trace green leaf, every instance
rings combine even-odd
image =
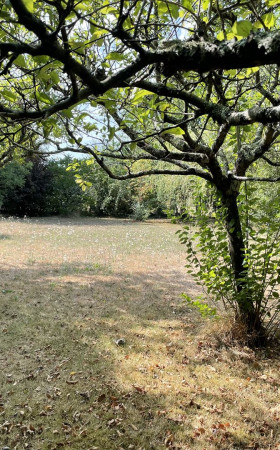
[[[217,41],[223,41],[225,38],[225,33],[222,31],[221,31],[217,34],[216,38],[219,40]]]
[[[158,6],[158,13],[160,16],[166,14],[168,12],[168,8],[166,3],[162,1],[159,1],[157,2]]]
[[[203,0],[202,5],[202,7],[204,11],[208,9],[210,2],[210,0]]]
[[[156,104],[156,105],[160,111],[166,111],[166,109],[170,107],[170,104],[166,102],[167,103],[161,102],[159,103]]]
[[[109,138],[107,139],[112,140],[115,134],[116,129],[114,128],[116,127],[109,127]]]
[[[138,91],[137,92],[133,98],[132,100],[132,104],[136,104],[140,103],[142,99],[146,96],[151,95],[153,95],[153,93],[147,90],[142,89]]]
[[[96,30],[95,28],[91,30],[93,31],[92,38],[94,39],[98,39],[104,35],[107,34],[107,31],[103,29],[98,29]]]
[[[125,57],[126,56],[118,52],[112,52],[110,53],[106,56],[107,61],[108,60],[122,61]]]
[[[14,61],[14,64],[19,67],[26,68],[26,64],[25,59],[23,55],[19,55]]]
[[[23,2],[26,8],[29,12],[33,13],[34,7],[34,0],[23,0]]]
[[[91,3],[91,2],[84,0],[82,1],[84,2],[79,2],[76,7],[79,10],[84,11],[88,11],[90,7]]]
[[[259,21],[257,21],[253,24],[253,28],[256,29],[262,29],[263,28],[263,24]]]
[[[89,131],[89,132],[97,129],[97,126],[94,124],[89,124],[85,126],[86,130]]]
[[[137,147],[137,143],[133,142],[130,144],[129,143],[129,147],[131,151],[134,151],[136,148]]]
[[[246,76],[252,75],[253,74],[259,71],[259,67],[251,67],[253,68],[248,68],[246,72]]]
[[[49,61],[49,57],[48,57],[44,55],[39,55],[41,56],[34,56],[33,59],[35,63],[41,64],[45,64]]]
[[[267,0],[266,2],[268,6],[274,6],[280,4],[280,0]]]
[[[235,35],[236,34],[230,32],[229,34],[228,32],[226,38],[227,36],[227,40],[231,40],[234,39]]]
[[[223,41],[225,38],[224,32],[222,31],[221,31],[217,34],[216,38],[220,41]]]
[[[37,99],[42,102],[47,104],[51,104],[53,103],[51,98],[46,94],[43,92],[38,92],[37,90],[36,95]]]
[[[110,14],[116,16],[118,15],[118,10],[115,8],[111,6],[106,6],[108,7],[105,7],[100,10],[101,14],[108,16]]]
[[[246,20],[240,20],[242,21],[235,22],[233,26],[232,25],[232,30],[235,36],[243,37],[247,37],[250,33],[253,27],[252,23],[250,21]]]
[[[58,84],[60,80],[58,73],[54,71],[52,71],[51,74],[51,80],[52,80],[54,84]]]
[[[179,6],[176,4],[169,4],[169,10],[171,14],[171,15],[174,19],[178,19],[179,15]]]
[[[273,27],[275,25],[276,19],[273,13],[266,13],[268,14],[264,14],[261,18],[265,26],[269,29]]]
[[[191,0],[183,0],[182,2],[182,6],[188,10],[191,11],[193,11],[192,2]]]
[[[12,102],[16,100],[17,98],[16,94],[13,92],[9,90],[5,89],[1,90],[1,93],[3,97],[7,100]]]
[[[61,111],[61,115],[70,119],[73,117],[72,111],[71,108],[67,108],[69,109],[65,109]]]
[[[226,74],[224,75],[235,76],[237,72],[236,69],[232,69],[234,70],[228,70],[224,72]],[[231,145],[236,143],[236,138],[234,137],[230,140],[232,140],[232,144]]]
[[[82,55],[86,54],[85,53],[85,42],[83,41],[78,41],[70,40],[69,43],[74,51],[79,54]]]
[[[37,76],[38,76],[38,79],[49,82],[50,76],[47,72],[46,68],[44,68],[40,70]]]
[[[165,130],[161,133],[162,135],[167,134],[180,135],[184,135],[185,133],[185,132],[182,128],[178,127],[174,128],[166,130]]]

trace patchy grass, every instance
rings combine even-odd
[[[184,248],[179,245],[175,236],[176,226],[161,222],[136,223],[118,220],[66,219],[10,220],[0,221],[1,284],[0,289],[1,332],[0,373],[0,441],[2,446],[12,449],[126,449],[215,449],[280,448],[279,359],[271,354],[254,354],[251,350],[227,345],[227,325],[221,321],[204,322],[181,301],[180,292],[194,294],[197,289],[184,270]]]

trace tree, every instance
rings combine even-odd
[[[46,193],[46,197],[44,200],[45,208],[46,208],[42,215],[62,215],[67,216],[75,213],[79,213],[83,212],[84,204],[84,194],[80,186],[76,182],[74,174],[66,170],[72,162],[72,159],[68,156],[61,159],[48,161],[47,168],[51,176],[51,180],[50,187]]]
[[[36,145],[44,152],[69,150],[88,153],[112,177],[120,180],[154,174],[197,176],[211,184],[219,194],[229,243],[229,255],[237,293],[247,292],[238,303],[238,316],[250,331],[260,332],[263,326],[251,296],[246,286],[246,251],[238,201],[242,184],[246,181],[273,182],[279,181],[279,176],[271,176],[269,168],[279,165],[277,152],[280,114],[278,85],[280,40],[279,21],[279,0],[246,1],[242,0],[131,0],[80,0],[11,0],[1,4],[0,47],[2,62],[1,80],[2,94],[0,109],[2,142],[13,140],[19,142],[19,135],[30,136],[36,128],[37,136]],[[122,166],[122,171],[116,170],[117,162]],[[262,172],[256,172],[260,162]],[[46,138],[51,144],[43,146]],[[63,142],[64,133],[69,137]],[[268,169],[263,169],[264,162]]]
[[[67,172],[75,172],[76,182],[83,190],[84,213],[91,215],[99,216],[108,215],[106,216],[124,217],[132,214],[132,206],[137,193],[137,188],[134,183],[129,180],[121,181],[110,178],[107,175],[93,159],[74,160],[68,167]]]
[[[24,181],[21,183],[17,182],[7,190],[3,199],[2,206],[3,211],[6,213],[23,217],[24,216],[37,216],[44,215],[47,208],[47,195],[50,191],[52,187],[52,174],[48,168],[47,164],[43,160],[37,157],[31,161],[26,162],[25,165]],[[5,171],[5,168],[1,170]]]
[[[0,168],[0,208],[2,209],[3,204],[5,201],[6,197],[10,195],[10,193],[17,189],[20,189],[25,183],[26,178],[31,168],[31,164],[24,164],[17,161],[12,161],[7,163],[6,163],[4,167]]]

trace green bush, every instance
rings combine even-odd
[[[142,221],[146,220],[149,216],[150,215],[150,211],[142,204],[138,201],[135,203],[134,203],[132,208],[133,210],[132,219],[136,221]]]

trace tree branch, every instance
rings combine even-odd
[[[154,62],[161,63],[164,75],[170,76],[179,71],[194,71],[200,73],[221,69],[226,70],[247,68],[269,64],[278,64],[280,51],[280,31],[270,32],[258,32],[251,34],[246,38],[238,41],[224,41],[217,43],[213,43],[205,41],[197,41],[181,42],[175,41],[172,48],[172,42],[167,42],[169,47],[167,50],[162,49],[161,51],[154,53]],[[148,57],[152,58],[151,53]]]

